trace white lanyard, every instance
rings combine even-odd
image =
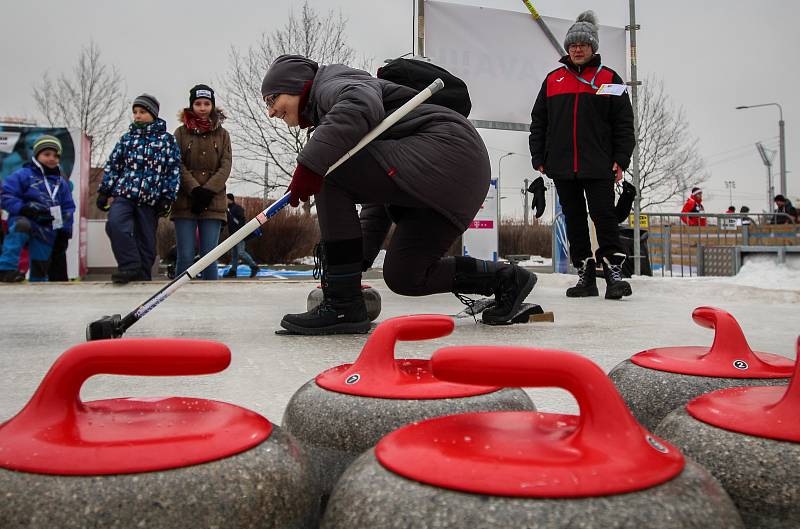
[[[57,194],[60,187],[60,182],[56,185],[54,189],[51,190],[48,182],[47,175],[43,175],[45,187],[46,187],[47,191],[50,196],[52,202],[54,203],[56,202],[55,198]]]
[[[47,176],[44,169],[38,160],[34,159],[34,163],[39,167],[42,173],[44,184],[49,195],[52,203],[56,202],[55,198],[57,194],[60,187],[60,180],[52,191],[49,185]]]

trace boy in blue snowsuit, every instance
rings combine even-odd
[[[43,135],[34,143],[32,160],[6,178],[2,187],[2,208],[9,212],[9,232],[4,241],[0,261],[0,281],[7,282],[23,281],[25,275],[18,272],[20,252],[27,244],[31,260],[30,281],[35,282],[47,281],[48,262],[57,239],[63,243],[71,237],[75,206],[68,182],[62,177],[59,165],[62,149],[60,141],[55,136]]]
[[[111,275],[113,282],[122,284],[137,280],[150,280],[152,267],[156,256],[156,233],[159,217],[167,216],[176,197],[180,179],[180,152],[173,135],[166,131],[166,122],[158,117],[159,104],[155,97],[143,93],[133,101],[133,121],[128,132],[118,141],[105,166],[103,180],[98,189],[97,207],[103,211],[109,211],[106,229],[119,270]]]

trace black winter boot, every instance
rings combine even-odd
[[[607,285],[605,296],[606,299],[620,299],[624,296],[629,296],[633,293],[630,284],[622,279],[622,266],[626,259],[625,255],[621,253],[615,253],[609,256],[603,257],[602,264],[605,278]]]
[[[112,273],[111,278],[112,282],[116,284],[126,284],[132,281],[140,281],[144,279],[144,276],[141,271],[137,270],[119,270]]]
[[[532,290],[537,281],[536,275],[516,265],[507,265],[499,268],[495,275],[495,298],[496,302],[494,306],[482,312],[482,322],[489,325],[508,324],[518,311],[525,299]]]
[[[280,325],[291,332],[305,335],[360,334],[367,333],[371,327],[361,288],[362,266],[360,254],[357,262],[334,265],[327,262],[330,246],[334,246],[334,257],[342,253],[336,242],[317,245],[315,256],[323,290],[323,300],[317,307],[304,313],[284,315]],[[362,252],[358,238],[358,253]]]
[[[578,281],[576,285],[567,289],[566,296],[571,298],[580,297],[590,297],[599,295],[596,283],[596,261],[592,258],[588,258],[581,261],[581,266],[577,269],[579,277]]]
[[[0,282],[5,282],[10,283],[19,282],[24,281],[25,275],[21,273],[16,270],[2,270],[0,273]]]
[[[537,280],[535,275],[517,266],[478,260],[470,257],[455,257],[456,271],[453,287],[453,291],[462,302],[475,305],[476,301],[463,299],[462,294],[480,294],[486,296],[494,294],[495,298],[495,303],[482,312],[482,322],[489,324],[508,324],[520,307],[524,300],[531,291]]]

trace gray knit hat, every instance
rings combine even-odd
[[[62,155],[62,145],[59,139],[51,135],[42,135],[33,143],[33,157],[36,158],[40,152],[46,149],[52,149],[56,151],[58,155]]]
[[[154,118],[158,118],[159,111],[160,105],[157,99],[153,96],[149,94],[145,93],[136,98],[133,102],[132,107],[140,106],[150,113]]]
[[[315,61],[299,55],[280,55],[270,66],[263,80],[261,91],[263,97],[275,94],[282,94],[297,95],[302,94],[306,82],[314,78],[318,69],[318,65]]]
[[[568,51],[571,44],[587,43],[591,45],[593,53],[596,53],[599,47],[599,43],[597,17],[593,11],[589,10],[582,13],[577,17],[576,21],[567,32],[564,42],[564,48]]]

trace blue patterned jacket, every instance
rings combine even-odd
[[[166,122],[159,118],[143,128],[139,128],[131,124],[129,131],[117,142],[104,168],[104,176],[97,192],[110,196],[120,196],[135,202],[139,205],[155,205],[161,198],[171,202],[175,200],[180,180],[180,151],[172,134],[166,132]]]

